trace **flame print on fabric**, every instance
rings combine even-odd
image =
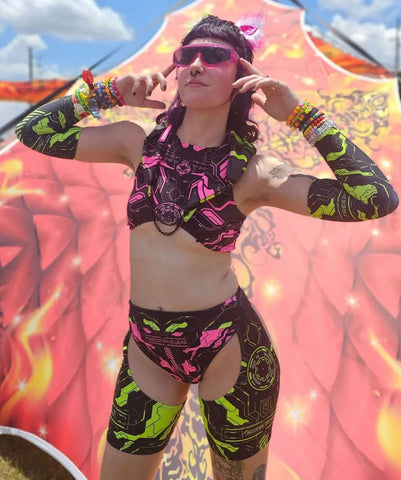
[[[132,192],[128,204],[128,223],[131,229],[143,223],[156,220],[165,225],[178,225],[188,232],[207,248],[217,251],[232,251],[245,217],[237,208],[233,199],[232,187],[246,169],[248,160],[256,151],[253,145],[231,132],[221,147],[197,147],[181,141],[170,126],[163,130],[157,128],[145,139],[143,159],[137,169]]]

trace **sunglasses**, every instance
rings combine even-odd
[[[176,67],[185,67],[190,65],[194,60],[200,56],[204,65],[208,67],[215,67],[227,62],[238,62],[239,56],[236,51],[229,47],[227,47],[217,44],[190,44],[181,47],[174,52],[173,57],[173,62]]]

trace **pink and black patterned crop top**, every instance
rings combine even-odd
[[[246,169],[249,158],[256,153],[255,147],[232,132],[228,133],[225,142],[220,147],[196,147],[181,141],[176,134],[172,126],[155,128],[145,140],[142,159],[136,171],[132,193],[129,198],[127,210],[128,224],[132,229],[146,222],[154,222],[157,229],[167,236],[182,228],[203,245],[211,250],[225,252],[233,250],[243,222],[246,218],[237,208],[233,198],[233,185]],[[158,224],[176,226],[172,232],[164,232]]]

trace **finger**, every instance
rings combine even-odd
[[[165,103],[155,100],[145,99],[143,102],[142,107],[156,109],[165,109],[166,107]]]
[[[170,73],[174,71],[176,67],[175,66],[174,64],[170,64],[168,67],[161,72],[164,77],[167,77]]]
[[[157,81],[160,85],[161,90],[165,91],[167,86],[167,84],[166,80],[164,76],[161,72],[158,72],[154,75],[156,75]]]
[[[146,96],[150,96],[153,90],[154,86],[154,84],[152,76],[146,76],[145,78],[146,92]]]
[[[141,81],[139,77],[138,76],[134,76],[133,79],[133,83],[132,94],[135,95],[140,86]]]
[[[253,94],[251,98],[254,103],[262,108],[264,108],[268,100],[267,98],[259,94],[255,93],[256,94]]]
[[[246,82],[238,89],[240,93],[244,93],[249,90],[251,89],[255,89],[257,83],[260,83],[260,81],[259,77],[255,77],[257,78],[252,78],[252,79]]]
[[[247,82],[253,79],[260,78],[260,77],[255,75],[252,75],[248,76],[242,77],[233,82],[232,86],[234,87],[232,88],[238,88],[243,85]]]
[[[252,64],[245,59],[241,57],[240,60],[241,65],[246,69],[249,73],[258,75],[262,75],[262,73]]]

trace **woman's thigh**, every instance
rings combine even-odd
[[[178,382],[165,371],[149,359],[137,346],[128,334],[124,342],[124,358],[117,380],[114,397],[101,473],[100,480],[109,480],[120,478],[127,480],[153,480],[162,457],[165,448],[177,422],[187,395],[189,385]]]
[[[230,462],[243,461],[249,463],[247,459],[254,458],[261,462],[255,468],[263,464],[266,453],[258,453],[266,450],[270,440],[274,417],[278,398],[280,370],[279,363],[265,326],[246,298],[242,298],[243,314],[236,322],[236,334],[216,356],[211,363],[199,387],[200,405],[209,443],[214,453]]]

